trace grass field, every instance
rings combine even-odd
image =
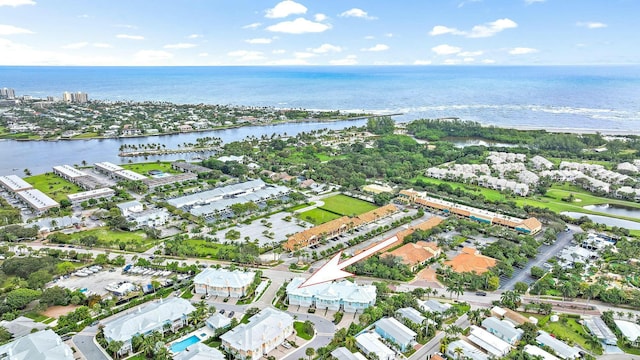
[[[98,137],[98,134],[94,132],[87,132],[89,133],[84,133],[74,136],[73,139],[89,139]]]
[[[126,164],[120,165],[124,168],[138,173],[145,176],[148,176],[148,171],[155,170],[159,170],[165,173],[180,173],[180,171],[177,171],[171,168],[170,162],[152,162],[150,163],[140,163]]]
[[[24,180],[33,186],[58,202],[63,199],[67,199],[66,195],[83,191],[80,187],[52,173],[43,174],[27,177]]]
[[[104,227],[100,228],[94,229],[74,233],[66,235],[62,235],[62,239],[67,243],[80,244],[79,240],[84,237],[93,235],[97,237],[97,247],[118,248],[120,243],[123,242],[126,246],[126,250],[130,251],[143,252],[150,248],[154,245],[154,241],[147,238],[145,233],[142,231],[129,232],[123,231],[114,231]]]
[[[319,208],[341,215],[355,216],[375,209],[379,207],[369,202],[350,197],[341,194],[323,199],[324,205]]]
[[[413,178],[414,182],[419,179],[426,183],[434,184],[438,185],[439,184],[445,183],[451,186],[452,188],[465,190],[474,193],[479,193],[483,195],[487,200],[494,201],[501,201],[507,198],[506,195],[497,190],[489,189],[474,185],[463,184],[444,180],[436,179],[431,178],[422,176],[417,176],[419,177]]]
[[[589,336],[586,331],[581,325],[577,323],[575,319],[568,318],[565,324],[561,321],[557,322],[547,322],[543,327],[544,330],[560,338],[571,340],[585,349],[588,349],[598,355],[602,354],[602,350],[594,351],[587,343],[587,337]]]
[[[294,328],[297,334],[297,336],[305,340],[309,340],[313,337],[313,333],[308,333],[305,328],[305,324],[304,323],[299,321],[295,321],[294,324]]]
[[[316,208],[299,214],[298,217],[303,220],[310,222],[316,225],[322,224],[335,219],[342,217],[343,216],[318,208]]]
[[[288,208],[284,211],[290,212],[293,212],[297,210],[298,210],[311,206],[316,203],[312,202],[314,203],[309,203],[299,204]]]

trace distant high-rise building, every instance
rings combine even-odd
[[[0,90],[0,98],[5,99],[11,99],[9,100],[15,99],[15,90],[11,88],[3,88],[1,89]]]
[[[73,101],[73,97],[71,93],[67,92],[64,92],[62,98],[64,102],[68,102],[68,103]]]
[[[88,102],[88,93],[78,92],[74,94],[73,93],[73,98],[74,102],[79,103],[84,103]]]
[[[54,97],[52,96],[47,96],[47,98],[46,98],[48,102],[52,102],[54,101]]]

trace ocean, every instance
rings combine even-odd
[[[88,92],[90,99],[108,100],[165,101],[181,103],[229,104],[285,108],[334,109],[383,113],[403,113],[396,120],[404,121],[420,118],[456,117],[492,125],[560,129],[600,130],[612,132],[640,131],[640,66],[547,66],[525,67],[478,66],[356,66],[352,67],[0,67],[0,87],[15,88],[16,94],[37,97],[54,96],[60,98],[63,91]]]

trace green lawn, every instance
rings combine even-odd
[[[286,209],[285,211],[289,212],[293,212],[297,210],[305,208],[313,205],[315,203],[306,203],[302,204],[296,205]]]
[[[50,172],[28,177],[27,176],[24,180],[38,189],[58,202],[63,199],[67,199],[67,195],[84,191],[80,187]]]
[[[84,133],[74,136],[73,139],[89,139],[98,137],[98,134],[94,132],[86,132],[88,133]]]
[[[145,176],[149,176],[148,172],[152,170],[159,170],[165,173],[180,173],[180,171],[173,170],[171,167],[170,162],[151,162],[149,163],[140,163],[126,164],[120,165],[124,168],[136,172]]]
[[[46,316],[38,313],[33,312],[29,312],[29,313],[24,314],[24,316],[33,320],[36,322],[42,322],[48,319],[50,319]]]
[[[448,184],[454,189],[460,189],[475,193],[481,193],[487,200],[496,201],[503,201],[507,196],[499,191],[497,190],[489,189],[474,185],[465,184],[438,179],[435,179],[427,177],[422,176],[418,176],[412,180],[415,182],[419,179],[426,183],[434,184],[438,185],[444,183]]]
[[[598,355],[602,354],[602,351],[594,351],[587,343],[587,339],[588,335],[585,329],[572,318],[568,318],[563,325],[562,321],[554,322],[547,322],[542,329],[561,339],[570,340],[584,348],[592,351]]]
[[[340,215],[355,216],[375,209],[379,207],[369,202],[353,198],[345,195],[340,194],[323,199],[324,205],[320,208]]]
[[[294,324],[294,328],[297,334],[297,336],[305,340],[309,340],[314,336],[313,331],[312,333],[308,333],[305,328],[305,324],[304,323],[299,321],[295,321]]]
[[[315,225],[319,225],[338,218],[343,216],[336,214],[332,212],[326,211],[320,208],[316,208],[299,214],[298,217],[303,220],[310,222]]]
[[[154,241],[147,238],[145,233],[142,231],[129,232],[125,231],[117,231],[111,230],[106,227],[99,228],[68,234],[58,234],[57,237],[66,243],[80,244],[79,240],[84,237],[92,235],[98,237],[97,246],[111,248],[119,248],[119,244],[122,243],[126,244],[126,250],[130,251],[143,252],[150,248],[154,245]]]
[[[325,154],[322,153],[314,155],[322,162],[326,162],[330,160],[335,160],[346,159],[347,157],[346,155],[332,156]]]

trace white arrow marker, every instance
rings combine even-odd
[[[334,256],[324,265],[319,269],[308,279],[304,283],[300,285],[300,288],[327,282],[355,275],[353,274],[343,270],[343,269],[380,251],[398,240],[397,236],[393,236],[358,254],[342,262],[339,262],[342,251]]]

